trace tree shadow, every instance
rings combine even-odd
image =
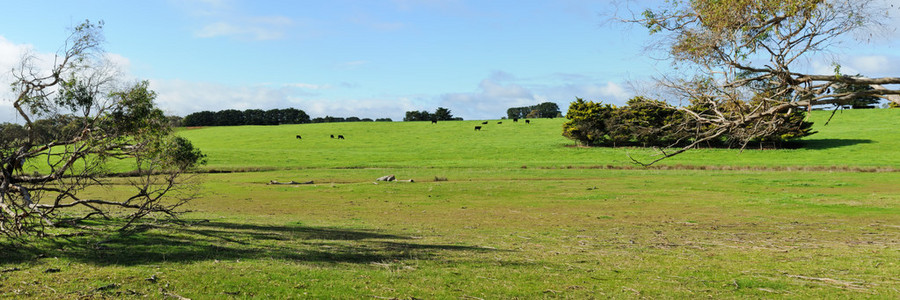
[[[800,141],[801,148],[819,150],[835,148],[857,145],[862,144],[874,143],[874,141],[869,139],[809,139]]]
[[[312,227],[299,225],[271,226],[222,222],[204,222],[193,226],[168,228],[149,228],[133,233],[87,234],[57,237],[32,244],[0,247],[4,254],[0,259],[0,265],[22,263],[44,257],[63,257],[90,264],[127,266],[168,262],[185,263],[201,261],[253,259],[261,258],[294,261],[325,263],[367,263],[413,259],[430,259],[445,251],[504,251],[473,246],[418,243],[414,237],[383,233],[376,230]]]

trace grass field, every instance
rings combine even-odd
[[[622,166],[633,166],[628,154],[638,159],[646,160],[658,154],[655,150],[636,148],[579,148],[574,142],[561,136],[563,119],[538,119],[529,124],[513,123],[509,120],[489,121],[488,125],[481,125],[481,121],[427,122],[395,122],[339,123],[272,126],[215,127],[185,131],[181,133],[210,155],[210,168],[233,169],[256,168],[270,169],[299,168],[400,167],[457,168],[513,167]],[[810,116],[819,132],[804,140],[806,148],[769,150],[700,149],[663,161],[661,165],[768,166],[840,166],[900,168],[900,155],[895,154],[900,145],[897,130],[900,126],[900,110],[847,110],[838,112],[828,125],[823,124],[832,115],[825,111],[817,111]],[[346,136],[345,140],[330,139],[331,134]],[[484,126],[482,131],[473,130],[478,125]],[[298,133],[304,138],[299,141],[294,138]]]
[[[312,124],[262,127],[211,127],[180,132],[210,156],[206,169],[244,172],[202,174],[201,197],[190,204],[192,212],[184,217],[196,225],[151,228],[130,234],[98,233],[60,237],[19,247],[4,246],[0,266],[0,298],[161,298],[181,296],[196,299],[247,298],[443,299],[624,298],[900,298],[900,162],[900,140],[894,129],[900,127],[900,110],[843,111],[827,126],[820,126],[828,116],[822,112],[812,115],[820,132],[805,141],[812,148],[779,150],[697,150],[663,163],[669,169],[631,169],[627,155],[650,157],[652,150],[580,148],[560,136],[562,120],[535,120],[532,125],[489,122],[480,133],[471,129],[481,122]],[[375,178],[389,174],[417,182],[372,184]],[[315,181],[310,185],[266,185],[271,180]],[[345,140],[330,140],[330,134],[347,136]],[[114,194],[116,189],[91,191]]]

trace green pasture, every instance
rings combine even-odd
[[[658,154],[657,150],[637,148],[582,148],[561,135],[563,118],[553,119],[535,119],[529,124],[507,120],[492,120],[483,125],[481,121],[411,122],[392,122],[335,123],[270,126],[213,127],[186,130],[179,133],[210,155],[208,168],[230,170],[248,169],[414,167],[419,168],[550,167],[560,168],[572,166],[634,166],[629,156],[648,162]],[[659,165],[762,166],[804,166],[879,167],[900,168],[900,155],[895,154],[900,147],[900,110],[879,109],[875,110],[846,110],[837,112],[826,126],[832,112],[815,111],[810,117],[819,133],[806,138],[801,149],[698,149],[663,161]],[[330,135],[345,135],[345,140],[331,139]],[[481,131],[474,131],[475,126],[483,126]]]
[[[840,111],[827,127],[821,125],[829,116],[820,111],[812,115],[820,132],[806,139],[808,149],[744,150],[700,149],[664,162],[668,169],[632,169],[627,155],[650,157],[652,150],[582,148],[560,136],[562,119],[536,120],[531,124],[492,121],[482,126],[480,121],[310,124],[278,126],[213,127],[180,131],[210,157],[206,170],[235,172],[199,174],[199,195],[184,218],[191,226],[167,224],[126,233],[100,232],[64,235],[23,245],[0,242],[0,298],[55,298],[246,299],[442,299],[771,298],[900,298],[900,187],[898,127],[900,110]],[[93,189],[86,193],[124,194],[124,185]],[[390,174],[415,183],[374,182],[375,178]],[[314,181],[304,185],[269,185],[270,181]],[[102,227],[116,224],[98,222],[84,225]],[[330,139],[330,134],[346,136],[344,140]]]

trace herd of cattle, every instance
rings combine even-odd
[[[482,126],[475,126],[474,129],[476,131],[480,131],[482,128]],[[344,139],[346,138],[342,135],[337,135],[337,139]],[[489,121],[484,121],[480,124],[484,125],[487,125]],[[297,134],[299,135],[296,135],[296,139],[302,139],[301,135]],[[513,122],[518,122],[519,118],[515,118],[514,117]],[[432,124],[436,124],[438,122],[435,120],[431,120]],[[526,119],[525,122],[526,124],[530,124],[530,120]],[[330,138],[334,139],[335,135],[331,134],[333,135],[330,135]],[[497,124],[502,124],[502,121],[498,121]]]
[[[482,129],[482,126],[475,126],[474,130],[479,131]],[[485,125],[489,124],[488,123],[488,121],[484,121],[480,124]],[[513,122],[518,122],[519,119],[514,117]],[[530,124],[530,120],[527,120],[526,118],[525,122],[526,124]],[[502,124],[502,121],[498,121],[497,124]]]
[[[340,139],[345,139],[343,135],[337,135],[337,138]],[[297,134],[299,135],[296,135],[296,139],[302,139],[301,135]],[[330,134],[330,138],[334,139],[335,137],[336,136],[332,134],[331,136]]]

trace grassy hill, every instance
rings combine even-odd
[[[628,155],[646,161],[658,154],[655,150],[638,148],[584,148],[561,136],[561,125],[565,119],[538,119],[529,124],[507,120],[493,120],[484,125],[479,121],[415,122],[392,122],[338,123],[266,126],[216,127],[186,130],[180,133],[209,155],[209,169],[260,168],[334,168],[379,167],[510,167],[627,166],[632,164]],[[803,140],[805,148],[769,150],[700,149],[663,161],[660,165],[765,166],[835,166],[900,168],[900,157],[895,151],[900,148],[900,110],[841,110],[825,125],[832,112],[816,111],[810,117],[818,133]],[[332,135],[345,135],[345,140],[331,139]],[[474,126],[483,126],[482,131],[475,131]],[[294,139],[299,133],[303,140]]]

